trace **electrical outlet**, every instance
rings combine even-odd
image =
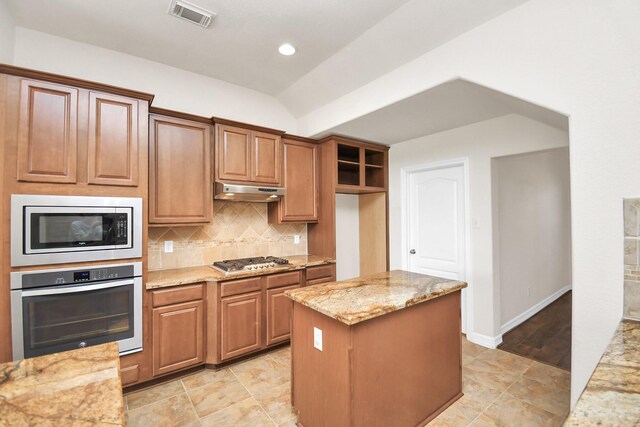
[[[472,228],[477,229],[481,228],[480,227],[480,217],[476,216],[472,218]]]
[[[165,253],[172,253],[173,251],[173,241],[169,240],[168,240],[164,242],[164,249]]]
[[[319,351],[323,351],[323,341],[322,330],[316,327],[314,327],[314,348],[318,349]]]
[[[300,236],[299,234],[295,234],[294,237],[294,244],[300,244]]]

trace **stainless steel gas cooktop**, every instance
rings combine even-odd
[[[229,274],[247,271],[266,270],[290,264],[288,260],[283,258],[269,256],[267,257],[257,257],[237,259],[214,262],[212,267],[225,273],[225,274]]]

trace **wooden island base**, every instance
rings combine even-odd
[[[386,426],[411,427],[424,425],[462,396],[460,290],[446,295],[352,325],[348,325],[294,301],[292,341],[292,403],[299,413],[298,425],[306,427],[328,426],[335,427]],[[314,347],[314,327],[322,330],[322,352]]]

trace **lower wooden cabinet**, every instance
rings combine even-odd
[[[298,288],[300,284],[276,289],[270,289],[266,291],[267,301],[266,346],[286,341],[290,339],[291,329],[292,300],[285,296],[284,292]]]
[[[305,286],[309,286],[317,284],[336,281],[336,264],[328,264],[324,265],[308,267],[305,272]]]
[[[207,363],[216,364],[263,349],[270,346],[287,341],[290,337],[290,325],[292,301],[284,295],[285,291],[300,287],[303,281],[303,270],[298,270],[257,277],[208,284],[207,301],[209,311]]]
[[[137,383],[140,379],[140,368],[138,364],[125,367],[121,367],[120,370],[121,382],[123,387]]]
[[[258,350],[262,347],[261,331],[262,303],[262,292],[252,292],[245,294],[223,298],[221,300],[221,320],[220,324],[221,354],[220,360],[225,360]]]
[[[291,335],[290,327],[293,303],[284,293],[304,285],[335,280],[335,264],[310,267],[306,270],[297,270],[255,277],[164,288],[150,291],[151,319],[152,376],[157,377],[205,363],[215,365],[288,341]],[[140,367],[132,360],[130,364],[121,368],[122,385],[138,383],[141,374]]]
[[[155,291],[153,297],[154,304],[152,321],[153,375],[158,376],[204,363],[204,314],[203,285],[179,287]],[[184,302],[184,299],[196,298],[198,295],[199,299]]]

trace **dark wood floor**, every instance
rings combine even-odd
[[[502,350],[516,354],[567,370],[571,370],[571,325],[572,299],[571,290],[525,322],[503,335],[503,343],[498,347]]]

